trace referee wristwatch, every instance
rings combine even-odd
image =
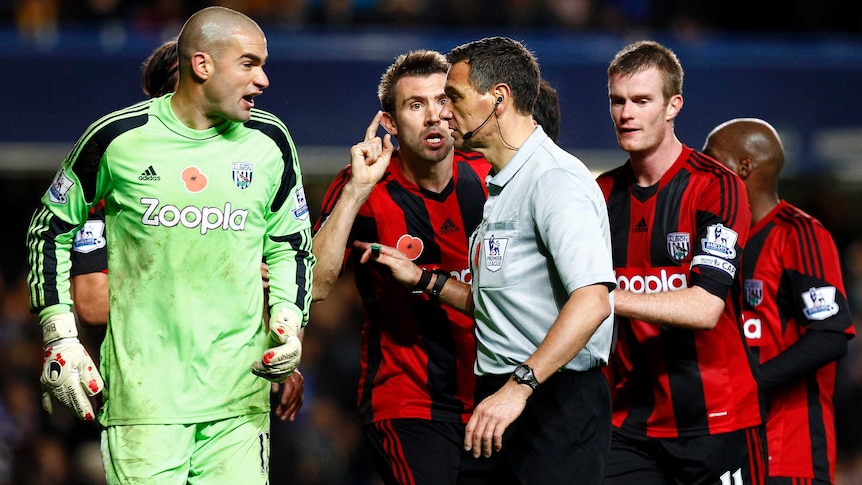
[[[512,374],[512,379],[519,384],[524,384],[529,386],[533,390],[537,389],[539,384],[532,369],[527,364],[519,364],[514,370]]]

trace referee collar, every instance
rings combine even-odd
[[[537,125],[533,133],[522,145],[499,173],[493,173],[493,168],[486,178],[486,184],[489,191],[489,195],[497,195],[503,188],[520,170],[532,156],[542,143],[549,139],[541,126]]]

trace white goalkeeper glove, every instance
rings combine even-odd
[[[41,324],[45,346],[41,381],[43,389],[42,402],[44,409],[51,414],[53,410],[51,399],[52,395],[65,406],[71,409],[81,419],[87,421],[95,421],[94,410],[88,397],[100,393],[104,386],[102,378],[92,359],[77,338],[78,333],[73,313],[62,313],[48,318]]]
[[[262,359],[254,363],[251,371],[256,375],[272,382],[281,383],[294,372],[298,365],[301,357],[302,347],[298,335],[301,325],[298,317],[286,311],[282,311],[270,318],[269,327],[269,348],[263,355]]]

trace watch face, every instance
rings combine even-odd
[[[532,369],[527,366],[522,364],[516,367],[513,373],[513,379],[520,384],[525,384],[529,386],[534,389],[539,385],[532,371]]]

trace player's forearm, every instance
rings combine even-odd
[[[572,360],[585,346],[597,329],[611,313],[611,305],[607,286],[597,284],[580,288],[573,292],[544,339],[535,352],[527,361],[540,384]]]
[[[76,226],[66,223],[57,215],[46,209],[40,209],[34,216],[27,234],[27,244],[30,254],[29,259],[30,263],[28,279],[31,311],[40,312],[49,307],[62,306],[60,313],[69,311],[72,305],[69,274],[72,235],[77,231]],[[50,261],[54,264],[45,264]]]
[[[269,280],[268,289],[268,302],[271,315],[275,315],[286,306],[292,307],[293,311],[298,311],[302,316],[302,324],[307,323],[310,306],[315,259],[311,249],[311,234],[310,227],[306,226],[297,232],[284,237],[281,243],[267,244],[265,254],[268,267]]]
[[[694,330],[710,330],[714,328],[723,310],[725,302],[698,286],[694,286],[683,290],[644,294],[634,293],[624,290],[616,290],[614,294],[614,310],[617,315],[628,318],[644,321],[652,324]]]
[[[108,296],[107,275],[101,272],[96,272],[77,275],[72,278],[74,307],[79,320],[82,324],[94,326],[106,325],[108,320],[109,300]]]
[[[338,201],[320,229],[313,237],[313,253],[317,260],[314,269],[314,283],[312,291],[312,301],[322,301],[327,297],[341,273],[343,265],[345,251],[353,224],[358,213],[368,194],[358,190],[348,183],[343,190]]]
[[[781,385],[798,379],[843,356],[847,353],[847,339],[844,333],[828,331],[808,331],[800,337],[798,341],[772,359],[762,364],[760,368],[760,383],[763,389],[772,389]]]
[[[450,306],[463,313],[472,316],[474,308],[474,304],[472,296],[472,286],[449,277],[445,282],[439,296],[439,301]],[[432,289],[436,280],[432,280],[428,287]]]

